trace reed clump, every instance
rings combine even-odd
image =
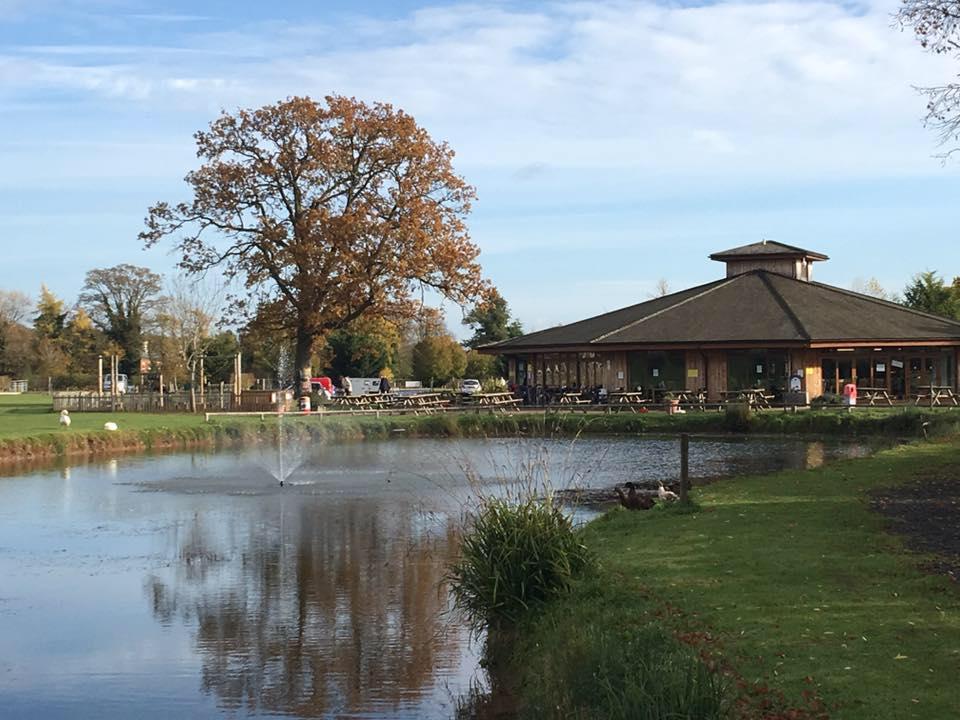
[[[591,565],[591,556],[572,524],[570,517],[548,499],[528,498],[516,502],[502,498],[485,498],[470,522],[462,541],[459,558],[450,568],[448,577],[455,603],[476,631],[511,628],[516,625],[528,611],[568,591],[576,577]]]

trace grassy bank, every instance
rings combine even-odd
[[[918,568],[923,558],[904,552],[899,540],[884,532],[884,519],[869,509],[870,491],[926,477],[956,477],[960,470],[960,440],[898,447],[868,459],[838,463],[819,470],[731,480],[703,489],[698,512],[655,511],[647,513],[614,512],[591,524],[585,532],[586,545],[598,556],[602,569],[598,577],[579,583],[572,596],[552,606],[528,624],[511,666],[531,716],[560,717],[557,700],[571,684],[571,666],[585,673],[603,672],[603,664],[585,664],[588,658],[617,656],[631,639],[649,631],[651,624],[667,630],[711,667],[726,668],[738,703],[735,718],[843,718],[849,720],[960,718],[960,694],[956,685],[960,663],[960,589],[944,577],[927,575]],[[606,642],[611,651],[597,653],[596,642]],[[591,690],[602,696],[599,682]]]
[[[299,433],[315,442],[398,437],[470,437],[571,436],[577,434],[633,435],[647,433],[740,433],[851,436],[879,435],[902,438],[917,438],[924,432],[932,436],[960,431],[960,409],[865,409],[850,413],[834,410],[752,413],[739,411],[695,413],[671,416],[663,412],[635,413],[529,412],[509,413],[465,412],[422,416],[329,416],[289,417],[285,424],[289,431]],[[219,445],[274,431],[276,419],[225,417],[206,423],[200,414],[74,413],[70,429],[60,428],[48,396],[38,395],[0,396],[0,462],[112,451]],[[121,431],[110,434],[102,430],[105,420],[117,421]]]

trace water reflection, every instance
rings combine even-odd
[[[629,480],[674,480],[680,471],[676,438],[589,438],[575,441],[404,441],[304,447],[307,460],[283,488],[260,466],[262,451],[122,457],[115,461],[73,459],[32,471],[3,468],[0,483],[0,718],[57,720],[152,719],[274,716],[448,719],[454,715],[452,698],[469,687],[478,662],[467,633],[446,610],[447,598],[439,583],[455,544],[461,506],[473,493],[461,468],[472,468],[478,481],[494,490],[532,458],[540,459],[554,484],[602,488]],[[862,444],[752,438],[748,440],[698,439],[691,444],[691,470],[698,479],[803,467],[871,451]]]
[[[431,532],[424,532],[425,517],[409,508],[391,508],[369,498],[336,505],[311,504],[288,509],[282,504],[271,512],[253,516],[245,527],[231,523],[225,532],[222,518],[199,514],[177,532],[178,560],[169,579],[153,576],[145,584],[155,617],[164,625],[179,621],[196,626],[195,646],[202,660],[202,688],[215,694],[223,708],[313,717],[362,715],[390,708],[410,710],[437,685],[437,678],[459,673],[464,632],[453,623],[441,585],[443,569],[451,557],[456,531],[453,519],[435,516],[430,520]]]

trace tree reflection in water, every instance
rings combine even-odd
[[[455,548],[457,523],[453,518],[430,516],[368,498],[325,506],[302,497],[304,504],[291,511],[278,504],[257,516],[199,515],[179,527],[172,539],[177,557],[170,578],[150,577],[146,583],[155,616],[164,625],[178,621],[196,626],[196,648],[202,660],[202,688],[217,695],[224,708],[285,713],[305,717],[371,712],[416,705],[424,696],[442,690],[444,678],[456,683],[470,679],[459,677],[468,637],[448,610],[447,593],[440,580]]]

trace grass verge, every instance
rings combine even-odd
[[[736,688],[736,718],[843,718],[849,720],[960,718],[960,590],[945,577],[926,575],[917,568],[924,558],[905,552],[900,540],[884,532],[884,519],[868,509],[869,492],[902,483],[920,474],[955,478],[960,470],[960,440],[902,446],[867,459],[836,463],[821,469],[730,480],[702,490],[700,512],[611,513],[588,526],[583,538],[603,566],[598,576],[575,587],[572,594],[549,607],[527,627],[512,663],[522,702],[534,702],[535,714],[558,718],[543,701],[570,686],[569,667],[555,662],[587,627],[628,639],[653,624],[668,632],[710,667],[724,671]]]
[[[289,431],[299,433],[315,442],[398,437],[465,437],[572,436],[578,434],[633,435],[647,433],[728,433],[916,437],[925,432],[932,437],[960,430],[960,410],[907,408],[883,409],[862,408],[853,413],[831,410],[786,413],[778,411],[749,414],[705,412],[670,416],[665,413],[573,413],[543,412],[495,413],[468,411],[460,413],[419,416],[328,416],[290,417],[285,424]],[[244,441],[276,425],[275,418],[216,418],[208,424],[201,415],[180,414],[100,413],[74,413],[70,429],[60,428],[48,397],[41,394],[0,396],[0,463],[111,451],[208,446]],[[109,433],[102,431],[104,420],[117,421],[121,432]]]

